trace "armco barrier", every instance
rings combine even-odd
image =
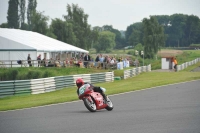
[[[75,82],[77,78],[83,78],[85,82],[97,83],[104,82],[110,82],[114,81],[114,72],[106,72],[104,73],[85,74],[76,75],[62,76],[46,78],[37,79],[25,80],[6,81],[1,81],[0,84],[0,97],[10,96],[15,95],[33,94],[37,94],[49,92],[64,88],[75,86]]]
[[[75,86],[74,76],[65,76],[64,79],[65,87]]]
[[[14,95],[18,95],[31,94],[31,85],[30,80],[15,80],[14,83],[14,92],[15,90]]]
[[[32,94],[36,94],[45,93],[44,79],[43,78],[41,79],[31,79],[31,86]]]
[[[133,77],[141,73],[142,72],[147,72],[151,71],[151,65],[146,66],[138,67],[130,69],[124,71],[124,79],[126,79],[130,77]]]
[[[44,78],[44,82],[45,92],[49,92],[57,90],[56,89],[55,81],[54,77],[50,77],[52,78]]]
[[[54,77],[55,83],[55,88],[57,89],[61,89],[66,87],[66,85],[65,81],[66,81],[64,77],[65,76],[57,76],[59,77]]]
[[[89,77],[91,77],[91,82],[92,84],[95,83],[99,82],[99,73],[94,73],[96,74],[93,74]]]
[[[15,95],[14,94],[14,81],[3,81],[5,82],[1,81],[0,84],[0,97],[9,96]]]
[[[114,73],[112,72],[107,72],[105,75],[106,79],[105,77],[107,83],[108,82],[110,81],[111,78],[113,82],[114,77]]]

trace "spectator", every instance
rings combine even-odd
[[[60,62],[60,58],[58,58],[55,62],[55,66],[57,67],[61,67]]]
[[[45,57],[44,57],[42,61],[42,66],[46,66],[47,61]]]
[[[80,59],[83,60],[84,60],[84,56],[83,52],[80,56]]]
[[[67,67],[68,66],[70,65],[70,62],[67,57],[65,62]]]
[[[87,52],[84,58],[84,65],[87,69],[88,67],[88,62],[91,61],[90,56],[90,54],[89,56]]]
[[[103,64],[104,58],[102,54],[100,54],[100,58],[99,58],[101,66],[102,68],[103,66]]]
[[[112,57],[111,56],[110,64],[114,64],[115,63],[115,59]]]
[[[75,64],[75,66],[80,67],[82,63],[81,57]]]
[[[41,54],[39,54],[38,58],[37,56],[38,63],[38,67],[42,66],[41,65]]]
[[[93,58],[92,57],[90,63],[89,61],[89,65],[92,69],[95,65],[95,63]]]
[[[107,55],[106,55],[103,61],[103,68],[105,68],[106,70],[107,64],[109,59]]]
[[[178,65],[176,58],[173,59],[174,65],[174,70],[176,73],[177,69],[177,63]]]
[[[73,67],[74,62],[72,57],[69,62],[71,67],[72,65]]]
[[[99,62],[100,60],[100,58],[98,54],[95,60],[95,62]]]
[[[117,63],[115,58],[113,57],[112,56],[109,64],[109,67],[112,69],[117,68]]]
[[[50,59],[48,63],[48,67],[53,67],[54,66],[54,62],[53,58],[50,58]]]
[[[27,59],[29,66],[30,68],[32,66],[31,62],[31,58],[29,53]]]

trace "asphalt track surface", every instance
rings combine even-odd
[[[82,101],[61,104],[41,107],[28,109],[4,112],[0,112],[0,133],[81,133],[79,132],[86,133],[200,133],[200,80],[195,81],[171,85],[158,87],[150,89],[117,95],[111,96],[110,97],[115,105],[113,111],[101,110],[94,113],[89,112],[85,107]]]

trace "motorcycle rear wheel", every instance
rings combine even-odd
[[[109,111],[113,110],[114,107],[112,102],[108,96],[107,98],[107,104],[108,106],[104,109],[107,109]]]
[[[96,106],[95,101],[94,103],[93,98],[91,102],[86,98],[83,99],[83,100],[86,107],[90,112],[96,112],[97,107]]]

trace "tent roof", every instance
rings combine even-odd
[[[16,29],[14,29],[0,28],[0,50],[7,51],[35,51],[54,52],[77,52],[87,53],[89,52],[85,50],[71,45],[57,40],[46,36],[35,32],[22,30]]]

